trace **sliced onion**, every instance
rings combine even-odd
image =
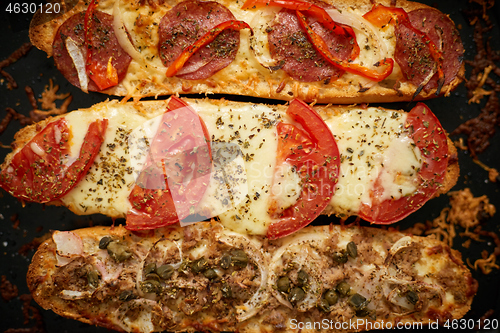
[[[121,263],[117,265],[113,265],[110,263],[115,261],[111,258],[106,250],[101,250],[92,256],[93,261],[92,263],[94,267],[98,270],[101,276],[101,280],[106,283],[107,282],[117,280],[121,273],[123,269],[123,264]]]
[[[282,265],[282,257],[285,252],[289,251],[292,247],[299,246],[305,243],[318,245],[318,246],[330,236],[324,233],[307,233],[293,237],[292,237],[290,241],[280,247],[275,253],[269,266],[269,280],[268,284],[272,286],[276,285],[278,277],[279,277],[277,273],[279,266]],[[311,266],[306,266],[308,271],[313,274],[308,274],[314,278],[310,281],[310,289],[303,300],[297,304],[297,309],[302,312],[304,312],[316,305],[317,300],[321,295],[321,284],[318,283],[314,277],[318,275]],[[299,250],[297,256],[293,259],[297,258],[297,264],[304,266],[304,264],[310,262],[311,255],[317,255],[317,253],[310,253],[309,251]],[[290,302],[283,297],[283,295],[274,288],[270,288],[272,293],[280,303],[293,310],[293,307]]]
[[[414,244],[413,238],[410,236],[404,236],[394,243],[390,249],[388,254],[385,260],[384,264],[387,265],[391,262],[393,257],[402,249],[408,247],[409,247],[413,244]]]
[[[445,292],[443,288],[439,285],[431,284],[420,281],[410,281],[402,279],[392,278],[383,279],[382,284],[384,295],[389,302],[393,304],[397,305],[406,310],[402,313],[396,313],[399,315],[407,314],[414,311],[414,305],[409,302],[406,297],[400,296],[401,290],[393,286],[404,286],[405,289],[417,290],[421,293],[426,290],[433,292],[439,296],[441,304],[445,298]],[[424,302],[427,298],[422,298]]]
[[[351,27],[358,32],[374,39],[379,49],[377,52],[381,59],[388,56],[388,50],[386,44],[382,42],[383,38],[378,28],[365,19],[360,15],[355,14],[345,10],[341,12],[336,9],[326,9],[326,11],[335,22],[341,24],[346,25]]]
[[[117,324],[125,332],[151,332],[158,331],[158,327],[155,327],[153,320],[153,314],[158,314],[162,313],[161,306],[155,301],[142,298],[143,299],[137,299],[122,303],[118,309],[113,313],[114,319],[112,322]],[[133,314],[134,318],[133,320],[126,315],[131,309],[134,309]]]
[[[261,307],[265,305],[268,299],[269,295],[267,288],[268,272],[265,258],[260,249],[260,244],[238,233],[226,230],[223,230],[216,235],[216,240],[233,247],[239,247],[239,245],[243,245],[247,253],[257,266],[261,276],[261,283],[257,290],[252,297],[241,306],[236,306],[237,316],[237,320],[241,322],[248,319],[256,314]]]
[[[81,292],[83,291],[64,290],[59,293],[59,297],[62,299],[69,300],[81,299],[91,297],[93,293],[94,292],[89,291]]]
[[[69,231],[56,231],[52,234],[52,238],[56,246],[56,252],[59,256],[66,257],[70,257],[83,254],[83,241],[78,235],[73,232]]]
[[[83,55],[80,49],[75,41],[71,37],[67,37],[65,43],[66,48],[74,64],[77,71],[80,87],[83,92],[88,93],[88,77],[86,71],[85,60]]]
[[[264,67],[272,71],[279,67],[279,63],[271,56],[269,48],[268,38],[266,30],[270,25],[281,8],[279,7],[272,6],[263,8],[259,15],[255,15],[250,24],[255,35],[250,36],[250,46],[257,61]]]
[[[119,5],[120,1],[115,1],[113,8],[113,28],[118,42],[124,51],[142,67],[146,69],[155,71],[161,74],[165,74],[167,67],[159,68],[157,67],[150,62],[147,62],[144,58],[141,53],[137,51],[130,40],[126,30],[122,14],[120,10]]]
[[[182,241],[174,241],[167,239],[163,238],[159,240],[158,240],[141,259],[141,263],[138,267],[136,277],[136,287],[138,292],[140,296],[144,297],[148,295],[142,292],[142,288],[140,286],[141,281],[142,283],[142,279],[144,268],[144,264],[146,259],[151,251],[151,250],[155,248],[157,244],[163,241],[169,241],[175,244],[179,251],[180,261],[176,263],[169,265],[172,265],[175,270],[176,270],[180,267],[183,262],[183,255],[182,251],[181,246]]]
[[[352,27],[358,35],[359,34],[366,36],[369,40],[373,40],[373,44],[377,47],[367,50],[364,48],[360,48],[361,54],[372,53],[375,60],[374,64],[362,64],[366,67],[370,67],[381,60],[389,57],[387,45],[383,42],[383,38],[378,28],[365,19],[360,15],[345,10],[341,12],[337,9],[325,9],[334,22]],[[368,89],[377,84],[376,82],[364,77],[359,77],[360,84],[364,89]],[[360,38],[356,39],[360,41]],[[354,63],[356,63],[355,59]]]

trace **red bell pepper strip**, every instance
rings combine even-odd
[[[194,43],[182,51],[180,55],[168,68],[166,74],[167,77],[171,77],[175,75],[184,65],[188,61],[190,57],[200,49],[210,43],[222,32],[226,29],[233,29],[240,30],[246,28],[250,29],[253,36],[253,31],[250,26],[246,23],[242,21],[234,20],[229,20],[216,26],[209,31]]]
[[[382,28],[387,26],[392,23],[395,24],[405,21],[409,21],[408,15],[404,9],[395,7],[388,7],[378,4],[376,4],[370,11],[363,15],[365,19],[377,27]]]
[[[296,12],[300,23],[306,32],[310,40],[317,51],[328,61],[333,65],[348,72],[362,76],[370,79],[379,82],[389,76],[392,72],[394,64],[394,60],[390,58],[385,58],[378,63],[378,66],[386,66],[381,73],[375,70],[334,57],[329,51],[328,47],[321,37],[313,31],[307,22],[306,17],[299,11]]]
[[[402,24],[411,29],[414,33],[422,38],[423,42],[429,46],[430,54],[437,65],[437,71],[439,79],[438,82],[438,95],[442,84],[444,83],[443,63],[444,59],[442,53],[428,35],[414,27],[411,23],[408,15],[404,9],[393,7],[388,7],[378,4],[377,4],[367,13],[362,16],[364,18],[376,26],[381,28],[389,24]]]
[[[328,13],[322,8],[314,4],[298,0],[247,0],[242,7],[242,9],[248,9],[253,7],[274,6],[305,12],[317,19],[320,23],[333,32],[338,35],[349,36],[354,39],[353,50],[349,60],[354,60],[359,56],[360,50],[359,46],[356,40],[356,35],[351,27],[334,22]]]
[[[91,1],[86,11],[84,19],[84,34],[85,44],[87,48],[86,71],[90,79],[95,82],[99,89],[102,90],[112,87],[118,84],[118,76],[117,71],[112,62],[112,58],[109,58],[106,64],[104,64],[92,59],[93,51],[92,53],[93,47],[91,44],[91,23],[93,14],[98,4],[99,0],[91,0]]]

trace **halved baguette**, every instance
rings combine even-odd
[[[365,227],[343,227],[336,225],[306,228],[291,236],[275,241],[233,233],[214,221],[183,227],[166,228],[138,236],[122,227],[98,227],[53,233],[52,237],[39,247],[29,268],[27,282],[36,302],[62,316],[119,331],[138,332],[168,331],[175,332],[211,331],[256,332],[315,332],[319,329],[329,332],[343,331],[348,332],[385,328],[418,327],[441,324],[448,320],[461,318],[469,310],[477,285],[458,252],[432,237],[417,237],[398,232]]]
[[[239,232],[254,234],[265,234],[274,219],[268,210],[272,194],[273,179],[278,153],[276,127],[280,121],[289,122],[286,105],[269,105],[206,99],[183,99],[205,121],[212,144],[228,145],[237,151],[234,162],[223,167],[213,167],[208,188],[198,207],[203,207],[199,211],[209,211],[208,217],[218,216],[225,225]],[[394,200],[412,194],[422,180],[414,172],[420,168],[413,141],[408,141],[408,131],[405,127],[406,112],[371,107],[341,106],[314,106],[334,135],[340,151],[340,171],[335,191],[323,213],[336,215],[343,218],[360,213],[361,202],[367,202],[374,183],[383,172],[389,170],[390,180],[382,183]],[[31,147],[30,140],[48,124],[64,117],[68,122],[74,138],[70,142],[74,154],[71,158],[76,158],[90,122],[107,119],[109,124],[104,136],[104,141],[90,170],[68,193],[48,204],[64,205],[77,214],[85,215],[97,213],[116,218],[126,217],[132,206],[129,196],[140,170],[129,140],[132,132],[166,111],[169,100],[163,101],[148,101],[124,104],[114,101],[104,102],[87,109],[78,110],[23,129],[16,135],[14,145],[16,149],[8,155],[1,167],[1,177],[9,174],[9,166],[14,156],[26,146]],[[442,143],[444,152],[435,159],[448,161],[444,177],[435,195],[446,193],[452,188],[458,179],[459,171],[456,148],[447,136]],[[300,179],[296,179],[292,170],[285,182],[279,195],[286,200],[297,191],[301,191]],[[241,175],[240,183],[219,183],[226,175]],[[222,203],[228,197],[219,195],[227,186],[232,187],[232,204]],[[0,184],[8,185],[7,178],[2,178]],[[407,208],[412,212],[419,206]],[[217,156],[217,145],[212,153]],[[439,131],[444,130],[437,124]]]
[[[158,26],[164,14],[181,1],[177,0],[162,2],[161,5],[142,1],[134,1],[114,8],[114,0],[100,1],[97,10],[116,16],[117,7],[125,21],[125,25],[136,48],[140,50],[140,54],[135,53],[124,80],[117,85],[104,91],[106,94],[130,97],[201,93],[208,94],[229,94],[288,100],[299,98],[308,102],[344,104],[361,103],[407,101],[414,99],[419,85],[408,82],[402,75],[397,62],[392,75],[378,83],[355,74],[347,73],[337,80],[324,79],[313,82],[302,82],[291,77],[282,70],[270,70],[260,64],[251,49],[257,47],[250,45],[248,29],[241,30],[240,47],[233,62],[207,79],[191,80],[165,76],[166,67],[162,65],[158,55]],[[86,10],[88,1],[79,0],[74,7],[74,2],[61,0],[63,11],[58,15],[38,12],[33,18],[30,29],[30,39],[36,47],[46,52],[49,57],[53,55],[52,45],[58,29],[73,14]],[[241,9],[243,2],[228,0],[218,0],[217,2],[228,8],[238,20],[246,21],[254,30],[265,29],[258,18],[268,9],[257,8]],[[347,1],[343,0],[326,0],[325,4],[334,6],[350,20],[362,20],[361,16],[372,9],[374,2],[370,0]],[[384,52],[373,41],[375,33],[355,29],[361,53],[376,49],[375,59],[363,60],[366,67],[383,60]],[[445,63],[451,59],[462,65],[447,81],[440,94],[448,95],[464,78],[463,50],[444,55]],[[375,28],[376,32],[387,46],[387,58],[393,58],[395,40],[393,27]],[[397,1],[396,6],[409,12],[418,9],[436,10],[426,5],[410,1]],[[436,88],[422,90],[414,100],[436,97]],[[377,4],[391,6],[396,2],[389,0],[379,0]],[[445,35],[459,35],[454,27],[445,31]],[[136,60],[141,57],[155,60]]]

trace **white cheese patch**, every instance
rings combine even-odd
[[[127,109],[122,105],[113,104],[108,106],[101,105],[97,112],[74,111],[66,116],[72,134],[71,147],[71,156],[77,156],[89,125],[96,117],[108,119],[108,126],[105,134],[105,138],[100,151],[88,173],[69,193],[62,198],[63,203],[67,205],[79,205],[75,208],[84,214],[104,213],[113,216],[124,216],[130,208],[128,196],[135,182],[132,170],[127,140],[130,132],[148,119],[133,108]]]
[[[404,126],[407,114],[395,112],[389,112],[374,108],[360,109],[354,108],[337,116],[326,120],[328,126],[334,134],[341,156],[341,170],[335,193],[330,204],[335,207],[337,212],[349,215],[356,214],[362,203],[371,205],[370,191],[380,175],[384,189],[384,198],[393,198],[397,199],[413,192],[416,188],[413,181],[416,174],[416,170],[420,168],[422,163],[419,150],[413,145],[413,141],[408,138]]]
[[[207,125],[208,131],[212,135],[211,140],[219,143],[223,142],[238,145],[241,150],[241,155],[245,165],[247,193],[246,197],[236,206],[219,215],[221,223],[231,229],[239,232],[255,234],[264,234],[267,230],[268,225],[272,222],[267,212],[276,160],[277,142],[275,125],[282,115],[268,106],[247,104],[237,110],[222,106],[219,113],[218,107],[203,101],[194,106]],[[209,192],[203,200],[212,200]],[[233,177],[241,177],[236,172]]]

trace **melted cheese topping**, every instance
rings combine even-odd
[[[276,123],[283,120],[288,122],[284,107],[231,103],[216,105],[206,100],[198,100],[191,104],[204,121],[210,134],[214,162],[209,185],[197,211],[207,218],[218,216],[222,224],[235,231],[253,234],[265,234],[268,227],[273,221],[268,212],[270,200],[275,199],[284,208],[291,206],[296,202],[301,191],[300,177],[286,164],[276,168],[277,142]],[[416,171],[421,165],[420,153],[404,130],[405,114],[373,108],[363,109],[351,108],[339,114],[322,113],[325,121],[334,134],[341,154],[341,172],[335,193],[327,209],[330,213],[355,215],[362,203],[371,204],[369,192],[378,177],[384,186],[384,197],[396,199],[415,190]],[[130,104],[107,103],[96,106],[92,112],[76,111],[66,116],[72,132],[72,156],[76,158],[89,123],[96,118],[107,118],[109,123],[101,150],[89,172],[75,188],[62,198],[63,203],[78,214],[101,213],[116,217],[124,217],[131,206],[128,197],[141,167],[142,157],[130,142],[138,142],[142,135],[152,137],[159,123],[153,119],[161,114],[162,110],[149,114],[137,110]],[[347,238],[338,240],[341,244],[349,242]],[[135,141],[131,139],[131,132],[136,136]],[[273,178],[279,179],[273,186]]]
[[[100,213],[112,216],[124,216],[131,207],[128,200],[128,196],[135,182],[127,141],[130,132],[148,119],[148,118],[130,106],[119,105],[111,103],[107,104],[99,104],[94,112],[76,111],[65,116],[68,122],[73,137],[71,143],[71,154],[75,159],[78,154],[89,124],[97,118],[108,118],[108,126],[105,134],[105,138],[100,151],[88,173],[69,193],[62,198],[63,203],[81,214],[89,214]]]
[[[348,215],[355,214],[362,203],[371,205],[370,191],[379,177],[384,188],[383,199],[398,198],[411,193],[416,189],[415,182],[416,171],[421,167],[422,163],[419,150],[408,136],[404,128],[406,117],[405,113],[390,112],[376,108],[360,109],[354,108],[325,121],[334,134],[341,156],[341,170],[335,193],[329,205],[336,207],[336,212]]]
[[[240,46],[234,61],[211,77],[208,81],[217,82],[216,89],[204,80],[195,80],[184,82],[180,78],[165,78],[166,67],[162,64],[157,47],[159,40],[158,27],[162,18],[175,4],[165,3],[152,9],[148,6],[140,6],[140,1],[120,2],[115,6],[115,0],[106,0],[99,3],[98,9],[119,18],[129,33],[125,33],[123,29],[114,28],[122,48],[127,49],[129,35],[136,51],[131,54],[133,59],[130,65],[126,76],[122,83],[129,95],[136,95],[140,92],[149,91],[153,94],[157,89],[163,89],[162,94],[177,92],[180,85],[184,91],[195,91],[206,92],[209,85],[211,91],[221,92],[227,85],[234,84],[242,87],[242,94],[253,95],[256,85],[261,83],[273,90],[273,85],[279,85],[287,76],[283,70],[271,71],[261,64],[264,58],[270,59],[266,28],[280,8],[276,7],[242,10],[243,1],[218,1],[232,12],[236,20],[240,20],[249,24],[255,33],[251,40],[249,29],[240,30]],[[348,15],[352,19],[364,22],[359,28],[354,28],[360,49],[360,56],[354,61],[367,67],[371,67],[386,56],[392,59],[395,47],[394,27],[379,29],[362,18],[363,14],[372,8],[368,6],[361,11],[338,3],[339,15]],[[338,80],[323,84],[319,89],[326,89],[330,87],[347,88],[351,86],[367,88],[378,84],[355,74],[346,73]],[[401,76],[401,71],[395,62],[393,73],[383,82],[392,82]],[[305,93],[314,93],[317,88],[304,82]],[[283,93],[293,93],[293,83]],[[256,49],[257,55],[251,49]],[[266,66],[273,65],[267,62]],[[393,84],[385,84],[389,87]]]

